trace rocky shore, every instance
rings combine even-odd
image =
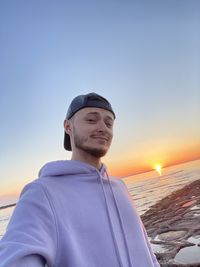
[[[182,267],[195,267],[200,266],[200,180],[197,180],[181,189],[174,192],[157,203],[141,216],[141,218],[144,224],[151,242],[153,249],[161,266],[164,267],[173,267],[177,266]]]

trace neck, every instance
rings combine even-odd
[[[100,170],[102,165],[101,158],[97,158],[83,151],[79,151],[79,153],[74,152],[73,151],[71,160],[76,160],[89,164],[93,166],[99,170]]]

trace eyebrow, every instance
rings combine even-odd
[[[97,116],[101,115],[97,112],[90,112],[86,114],[86,116],[89,115],[99,115]],[[114,120],[111,116],[107,115],[106,114],[106,118],[111,119],[113,122]]]

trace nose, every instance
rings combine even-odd
[[[98,124],[98,132],[103,132],[107,130],[107,127],[104,121],[102,120],[100,120]]]

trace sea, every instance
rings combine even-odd
[[[136,205],[138,211],[140,215],[146,212],[150,207],[163,198],[170,194],[174,191],[181,188],[190,183],[196,180],[200,179],[200,159],[198,160],[192,161],[185,163],[161,169],[163,170],[160,176],[156,171],[152,171],[140,174],[130,176],[122,178],[126,185]],[[5,232],[9,221],[14,210],[15,206],[14,207],[0,208],[0,240]]]

